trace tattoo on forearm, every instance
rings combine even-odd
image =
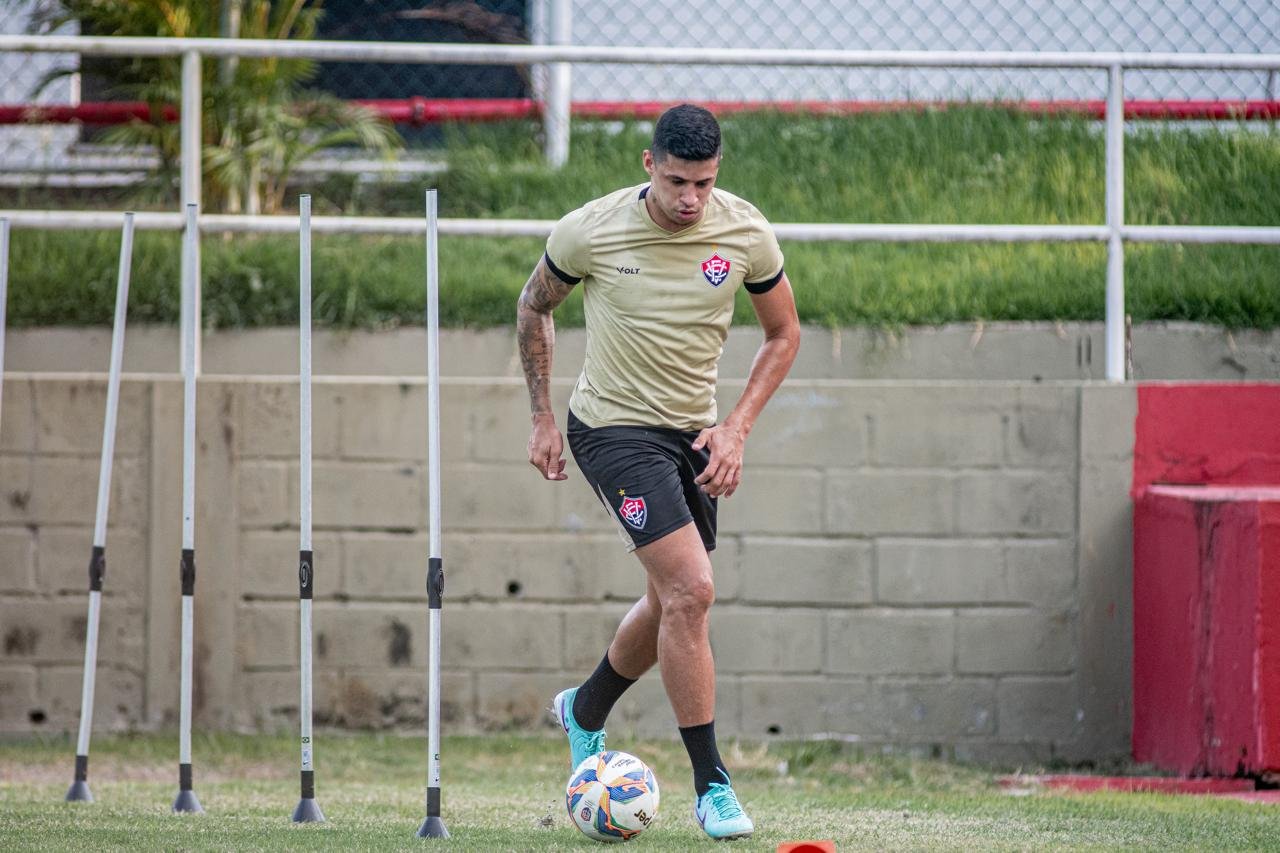
[[[551,312],[571,293],[572,286],[561,281],[548,271],[544,263],[540,261],[523,289],[518,302],[517,321],[517,335],[522,365],[530,395],[532,412],[536,414],[550,412],[550,385],[554,340],[554,323]]]
[[[520,307],[537,313],[549,313],[565,299],[572,290],[573,286],[562,281],[549,271],[544,261],[539,261],[523,290],[520,297]]]

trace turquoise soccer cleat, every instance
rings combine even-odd
[[[578,688],[570,688],[559,693],[553,700],[552,713],[569,738],[571,750],[571,769],[575,769],[587,758],[605,751],[605,742],[606,734],[604,730],[588,731],[579,727],[573,716],[572,706]]]
[[[754,830],[754,824],[744,811],[729,781],[729,777],[722,772],[726,783],[711,783],[709,790],[697,800],[694,810],[695,817],[706,833],[714,840],[729,840],[747,838],[751,836]]]

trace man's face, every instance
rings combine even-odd
[[[655,160],[650,150],[645,150],[643,156],[644,168],[651,178],[651,188],[646,197],[648,211],[657,224],[668,231],[678,231],[691,225],[701,217],[707,200],[714,186],[719,166],[719,158],[697,161],[685,160],[669,154],[659,161]]]

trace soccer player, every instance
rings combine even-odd
[[[791,288],[783,269],[783,257],[770,225],[753,205],[714,186],[721,158],[721,129],[710,111],[682,104],[665,112],[656,123],[651,148],[642,153],[649,182],[613,192],[566,215],[556,226],[518,301],[517,335],[532,408],[529,461],[549,481],[565,480],[562,436],[548,398],[554,345],[553,311],[579,283],[583,286],[587,335],[585,361],[566,416],[568,444],[581,471],[647,572],[647,591],[625,616],[597,669],[580,685],[555,696],[552,711],[570,739],[572,766],[605,749],[605,718],[624,691],[657,662],[693,767],[696,820],[716,840],[749,837],[755,827],[738,800],[717,747],[714,729],[715,675],[708,635],[708,613],[715,597],[709,553],[715,548],[717,502],[734,494],[741,480],[744,444],[760,412],[787,374],[798,350],[800,331]],[[718,423],[714,396],[718,364],[740,286],[747,289],[764,334],[744,392],[728,416]]]

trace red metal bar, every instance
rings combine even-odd
[[[361,100],[354,102],[372,110],[393,123],[419,126],[425,124],[449,121],[493,121],[532,118],[541,114],[540,103],[530,99],[430,99],[417,96],[405,99]]]
[[[771,111],[791,114],[840,115],[911,111],[916,112],[974,106],[1011,110],[1031,114],[1073,114],[1100,120],[1105,118],[1106,100],[1010,101],[797,101],[775,102],[739,101],[709,102],[702,104],[719,115],[757,111]],[[1125,102],[1125,114],[1127,119],[1218,120],[1259,120],[1280,118],[1280,101],[1134,101]],[[607,119],[627,118],[655,118],[676,102],[577,102],[572,106],[574,116]]]
[[[1001,101],[804,101],[716,101],[703,104],[720,115],[760,111],[820,115],[852,115],[870,113],[937,110],[973,106],[1010,110],[1029,114],[1074,115],[1101,120],[1105,115],[1105,100]],[[530,99],[437,99],[413,97],[409,98],[355,101],[394,123],[416,126],[451,121],[494,121],[535,118],[541,114],[541,103]],[[1200,120],[1257,120],[1280,119],[1280,100],[1227,101],[1221,100],[1190,100],[1168,101],[1133,100],[1125,103],[1125,117],[1131,119]],[[56,124],[78,122],[90,125],[112,125],[150,118],[152,107],[144,102],[94,102],[72,106],[0,105],[0,125],[27,123]],[[571,112],[575,117],[600,119],[655,118],[675,102],[575,102]],[[175,105],[158,106],[163,121],[176,123],[179,114]]]
[[[1125,118],[1130,119],[1216,120],[1263,120],[1280,118],[1280,100],[1233,101],[1215,100],[1182,100],[1178,101],[1134,100],[1125,102]],[[1077,113],[1099,119],[1105,118],[1105,100],[1085,101],[1030,101],[1014,104],[1015,108],[1034,113]]]
[[[59,105],[0,105],[0,124],[6,125],[27,123],[42,124],[61,124],[77,122],[97,126],[125,124],[133,120],[149,121],[151,116],[151,106],[144,102],[89,102],[77,106]],[[158,107],[164,121],[172,123],[179,120],[179,109],[171,104]]]

